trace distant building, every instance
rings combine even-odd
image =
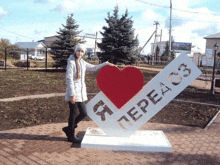
[[[203,38],[206,39],[206,47],[205,56],[202,60],[202,64],[205,65],[209,66],[213,66],[214,62],[214,52],[215,54],[214,47],[215,43],[217,42],[217,43],[219,47],[217,51],[217,60],[219,60],[220,52],[220,33],[215,33],[217,34],[213,34],[205,37]]]
[[[196,64],[198,66],[202,65],[201,64],[202,58],[203,58],[203,54],[201,53],[201,49],[197,46],[193,45],[191,49],[191,53],[186,55],[189,55],[187,56],[191,58],[195,65]]]
[[[29,54],[29,55],[38,56],[43,55],[41,54],[45,54],[46,48],[45,50],[46,46],[43,42],[18,42],[16,43],[15,43],[18,47],[27,50],[25,49],[30,49],[28,50]]]
[[[167,41],[163,41],[159,42],[156,42],[156,48],[158,46],[160,50],[159,56],[163,55],[162,54],[165,50]],[[153,55],[154,51],[154,43],[151,43],[151,55]]]
[[[49,37],[44,37],[44,40],[42,40],[47,47],[51,47],[51,44],[59,38],[56,36],[51,36]]]
[[[85,43],[85,44],[88,49],[93,49],[93,51],[100,51],[95,43],[96,43],[95,40],[95,38],[98,44],[101,40],[101,38],[97,38],[91,35],[91,34],[87,34],[84,36],[78,36],[76,37],[86,42]],[[49,37],[44,37],[44,39],[39,41],[43,42],[48,48],[50,48],[52,43],[58,39],[58,36],[51,36]]]

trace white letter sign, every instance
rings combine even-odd
[[[199,76],[201,72],[194,63],[190,60],[186,54],[181,54],[160,72],[149,82],[129,101],[119,109],[113,104],[103,92],[100,92],[87,103],[88,116],[101,128],[104,133],[110,136],[126,137],[131,135],[156,114],[173,99]]]

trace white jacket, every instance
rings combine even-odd
[[[75,59],[73,55],[71,55],[68,60],[67,64],[66,77],[66,85],[67,85],[65,97],[65,101],[70,101],[70,96],[75,96],[76,98],[76,102],[83,102],[87,100],[88,99],[87,96],[85,80],[85,72],[86,70],[91,71],[97,71],[108,64],[108,62],[104,62],[104,63],[98,65],[94,65],[90,64],[82,59],[79,60],[79,65],[80,69],[79,69],[81,77],[80,79],[77,79],[77,72],[76,68]]]

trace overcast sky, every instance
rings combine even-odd
[[[101,31],[103,26],[106,26],[105,18],[107,18],[108,11],[112,14],[115,6],[118,5],[120,15],[125,13],[127,7],[129,14],[134,22],[133,26],[140,42],[139,46],[143,46],[155,30],[154,21],[159,21],[158,33],[162,30],[162,41],[169,41],[169,36],[168,32],[170,12],[170,0],[156,0],[152,1],[148,0],[7,0],[0,3],[0,38],[7,38],[11,43],[20,42],[28,42],[41,40],[45,37],[56,35],[56,32],[63,26],[60,24],[65,24],[67,16],[71,13],[74,13],[74,18],[79,26],[79,30],[83,30],[82,35],[86,33],[95,33]],[[173,37],[176,42],[189,42],[201,48],[202,52],[205,52],[205,41],[204,37],[213,34],[220,32],[220,5],[218,0],[172,0],[173,8],[172,33]],[[145,53],[150,53],[150,44],[148,44],[145,49]],[[151,44],[153,41],[153,37],[150,42]]]

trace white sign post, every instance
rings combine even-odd
[[[101,91],[93,98],[87,103],[88,116],[102,129],[95,131],[100,133],[98,137],[96,133],[94,138],[100,137],[104,137],[105,141],[108,136],[108,140],[114,138],[122,139],[120,138],[131,138],[136,134],[142,134],[137,132],[138,129],[155,115],[165,106],[198,77],[202,73],[186,54],[181,54],[175,59],[159,73],[149,82],[127,103],[119,110]],[[81,145],[82,147],[103,148],[100,146],[109,146],[103,149],[112,149],[112,148],[112,145],[98,145],[94,142],[89,142],[92,138],[91,128],[88,128]],[[158,146],[149,146],[148,142],[140,145],[143,146],[143,144],[148,151],[155,151],[151,149]],[[167,139],[167,146],[169,149],[159,149],[159,151],[170,151],[171,147]],[[117,145],[113,147],[114,148],[119,149],[123,146]],[[159,135],[165,137],[163,134],[157,132],[154,136]],[[128,145],[125,150],[132,147]],[[143,134],[142,132],[143,136],[147,136],[144,132]],[[106,143],[111,144],[107,140]],[[134,144],[133,140],[130,144]],[[158,140],[154,142],[157,144]],[[103,141],[99,139],[100,142]],[[120,146],[119,148],[115,147]],[[141,139],[137,139],[138,141]]]

